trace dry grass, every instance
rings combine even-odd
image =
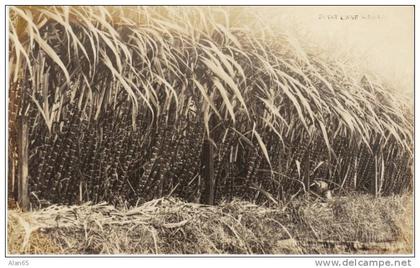
[[[216,206],[207,206],[191,203],[187,203],[171,198],[158,199],[130,209],[119,209],[105,204],[72,206],[52,206],[42,210],[25,213],[14,210],[9,211],[8,246],[9,254],[207,254],[264,254],[371,253],[385,254],[396,253],[412,253],[412,198],[408,196],[376,198],[363,195],[340,197],[326,203],[318,200],[296,200],[286,206],[264,207],[236,200]]]
[[[33,226],[29,216],[24,216],[18,209],[14,209],[9,215],[8,220],[8,224],[7,229],[9,238],[8,241],[8,250],[10,254],[20,254],[24,253],[37,254],[53,254],[59,252],[59,248],[54,243],[48,236],[37,230],[32,229]]]

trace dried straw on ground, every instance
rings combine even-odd
[[[8,248],[11,254],[33,253],[38,254],[278,254],[327,253],[412,253],[412,212],[408,206],[413,200],[407,196],[401,197],[374,198],[367,196],[353,196],[338,199],[325,203],[318,200],[297,201],[285,206],[268,208],[259,206],[246,202],[234,201],[217,207],[183,202],[176,199],[158,199],[130,209],[116,209],[112,206],[104,204],[72,206],[52,206],[45,209],[28,213],[9,211]]]

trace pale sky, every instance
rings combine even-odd
[[[406,96],[412,96],[414,84],[414,7],[408,7],[321,7],[317,6],[309,7],[298,7],[251,7],[261,14],[262,19],[267,21],[275,28],[282,29],[292,32],[299,32],[319,46],[330,50],[338,55],[343,54],[348,55],[364,68],[376,73],[399,90]]]

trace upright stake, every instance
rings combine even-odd
[[[376,155],[375,157],[375,169],[374,186],[374,193],[375,197],[378,197],[378,160]]]
[[[303,173],[304,179],[305,189],[308,193],[310,186],[310,161],[309,157],[310,157],[309,151],[309,147],[304,154],[303,165]]]
[[[26,116],[22,113],[19,119],[18,140],[18,156],[19,154],[18,163],[18,175],[19,173],[18,182],[18,202],[20,207],[24,210],[29,210],[28,174],[28,120]]]
[[[213,147],[209,140],[205,138],[204,142],[203,147],[202,163],[204,164],[203,169],[203,174],[204,184],[205,188],[202,197],[202,202],[207,204],[212,205],[214,204],[215,182],[215,177],[213,153]]]

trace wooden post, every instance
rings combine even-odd
[[[17,201],[16,181],[16,169],[15,160],[16,156],[15,156],[13,151],[14,151],[11,146],[9,146],[8,157],[8,198],[13,198]],[[10,137],[9,135],[9,139],[11,139]]]
[[[376,154],[374,159],[375,161],[375,169],[374,186],[374,193],[375,197],[378,197],[378,192],[379,194],[378,188],[379,190],[378,179],[378,160]]]
[[[304,183],[306,192],[308,192],[310,187],[310,161],[309,157],[310,157],[309,151],[309,147],[304,154],[303,163],[303,169]]]
[[[28,143],[29,145],[28,136],[28,118],[24,115],[19,116],[18,139],[18,175],[19,173],[18,180],[18,202],[20,207],[24,210],[29,210],[29,203],[28,180]]]
[[[213,151],[213,147],[209,140],[207,139],[206,138],[203,144],[203,149],[202,162],[204,166],[203,167],[203,172],[202,176],[204,180],[204,186],[205,188],[202,197],[201,202],[206,204],[213,205],[214,204],[215,184],[215,175],[214,166]]]

